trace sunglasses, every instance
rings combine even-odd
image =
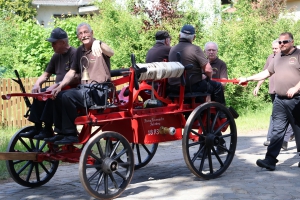
[[[283,44],[286,44],[292,41],[290,40],[285,40],[281,41],[278,41],[278,42],[280,46],[283,42]]]

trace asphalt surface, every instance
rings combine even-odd
[[[236,154],[230,166],[220,177],[210,180],[205,180],[197,177],[190,172],[184,161],[182,151],[181,140],[173,142],[160,143],[157,151],[152,161],[145,167],[135,171],[131,183],[117,199],[132,200],[146,199],[157,200],[190,200],[213,199],[220,200],[224,199],[228,200],[239,199],[247,200],[262,199],[278,199],[283,200],[296,199],[300,199],[300,168],[298,168],[299,156],[296,152],[295,142],[289,142],[289,146],[287,151],[282,151],[278,157],[279,162],[276,167],[276,171],[270,171],[257,167],[255,163],[257,159],[264,158],[266,147],[262,145],[265,139],[265,132],[254,132],[246,134],[238,134],[238,140]],[[62,199],[88,200],[93,199],[84,189],[79,180],[78,164],[65,166],[59,166],[58,170],[52,179],[46,184],[38,188],[29,189],[19,185],[15,182],[1,183],[0,188],[0,199],[18,200],[21,199],[41,199],[45,200]]]

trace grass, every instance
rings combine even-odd
[[[13,135],[18,131],[18,129],[8,128],[0,128],[0,152],[5,152],[8,144]]]
[[[11,137],[12,137],[17,130],[18,129],[5,128],[1,128],[0,131],[0,152],[6,152],[7,147]],[[2,179],[6,179],[9,175],[7,171],[5,162],[4,160],[0,160],[0,180]]]
[[[240,113],[238,114],[240,115],[238,119],[236,119],[237,131],[238,135],[242,133],[245,134],[250,133],[254,131],[261,130],[267,130],[268,128],[271,111],[272,108],[271,104],[266,104],[266,105],[263,109],[252,112]],[[7,128],[3,129],[0,128],[0,152],[6,152],[6,149],[10,139],[18,129],[11,129]],[[8,178],[8,173],[6,167],[5,161],[1,160],[0,161],[0,180]]]
[[[239,118],[235,120],[237,128],[237,132],[238,134],[241,133],[246,134],[252,131],[263,130],[268,130],[271,112],[272,112],[272,105],[273,104],[269,103],[264,106],[263,109],[257,110],[253,112],[239,113]]]

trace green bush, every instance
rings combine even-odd
[[[1,125],[0,128],[0,152],[6,152],[8,145],[9,142],[11,138],[17,130],[16,129],[8,128],[3,128]],[[9,176],[6,166],[6,164],[5,160],[0,160],[0,180],[8,178]]]
[[[2,34],[0,38],[0,43],[1,47],[0,54],[0,66],[5,68],[5,77],[13,77],[12,71],[16,68],[20,73],[21,76],[34,77],[40,75],[44,70],[53,52],[51,45],[47,42],[45,42],[46,34],[47,30],[42,27],[38,25],[32,20],[28,20],[24,22],[21,17],[17,16],[9,17],[3,13],[2,13],[0,25],[2,26],[3,30],[6,34]]]
[[[262,71],[268,56],[272,53],[271,44],[280,34],[280,33],[288,31],[293,33],[296,42],[299,36],[299,23],[289,19],[282,18],[275,21],[273,20],[264,20],[259,14],[258,10],[253,10],[250,4],[245,1],[238,1],[240,2],[236,6],[238,11],[230,15],[230,19],[228,16],[224,17],[221,23],[215,23],[213,27],[210,28],[209,34],[205,34],[201,42],[197,41],[197,44],[204,48],[204,44],[208,41],[215,41],[219,47],[219,57],[226,62],[228,69],[229,78],[248,77]],[[227,84],[226,89],[226,94],[227,104],[232,105],[240,112],[244,112],[250,110],[263,109],[263,104],[261,102],[270,101],[268,93],[268,84],[264,83],[262,86],[258,97],[254,97],[252,94],[253,90],[257,83],[258,82],[250,82],[247,87],[243,87],[231,84]]]
[[[147,51],[155,42],[154,35],[157,30],[168,30],[173,38],[171,45],[178,44],[178,34],[183,24],[193,24],[196,28],[197,39],[193,42],[203,48],[206,41],[216,41],[219,46],[219,57],[227,63],[229,78],[235,78],[249,76],[261,71],[269,54],[271,54],[271,43],[282,32],[288,31],[294,34],[295,43],[300,40],[300,22],[282,18],[277,19],[277,14],[269,14],[262,9],[273,9],[274,6],[265,5],[259,9],[253,9],[252,5],[246,0],[239,1],[234,5],[238,10],[234,13],[222,13],[221,20],[217,18],[211,27],[203,23],[208,16],[208,13],[199,13],[188,0],[184,5],[186,9],[178,7],[178,1],[166,0],[160,1],[162,5],[147,12],[143,6],[138,7],[134,0],[129,0],[125,7],[108,0],[104,0],[97,4],[100,9],[100,14],[83,18],[79,16],[60,19],[55,19],[53,26],[62,28],[67,31],[72,46],[76,47],[80,45],[76,35],[76,28],[79,23],[86,22],[90,24],[94,32],[94,37],[107,43],[115,51],[115,55],[111,58],[112,69],[127,68],[131,66],[130,54],[135,53],[137,62],[144,62]],[[9,16],[4,12],[0,14],[1,18],[0,24],[6,34],[0,35],[0,73],[7,77],[13,76],[11,73],[13,69],[18,69],[22,76],[39,76],[45,68],[53,52],[51,45],[45,40],[49,35],[52,28],[45,28],[38,25],[32,20],[23,21],[19,16]],[[261,102],[269,101],[268,90],[268,84],[263,84],[258,97],[251,95],[257,82],[252,82],[246,87],[230,84],[226,88],[226,94],[227,104],[235,107],[240,112],[259,109],[263,107]],[[283,8],[275,9],[276,13]]]
[[[36,9],[32,6],[32,0],[0,0],[0,8],[2,11],[3,12],[7,11],[9,12],[11,16],[17,15],[21,17],[23,21],[26,21],[35,17],[37,13]]]

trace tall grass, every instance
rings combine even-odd
[[[12,137],[17,130],[18,129],[6,128],[1,128],[0,131],[0,152],[6,152],[7,147],[11,137]],[[0,180],[3,179],[7,178],[9,176],[7,171],[5,162],[4,160],[0,160]]]
[[[257,110],[250,112],[243,113],[239,113],[239,118],[235,120],[237,128],[237,131],[238,135],[241,134],[249,134],[254,131],[263,130],[268,130],[271,112],[272,112],[272,104],[270,103],[263,103],[266,105],[261,107],[264,109]]]

